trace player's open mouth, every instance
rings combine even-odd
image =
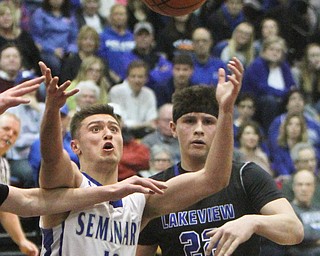
[[[111,142],[107,142],[106,144],[105,142],[103,149],[106,150],[112,150],[114,147],[112,143]]]

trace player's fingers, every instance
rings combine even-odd
[[[224,255],[232,255],[235,250],[236,250],[240,243],[238,239],[235,239],[227,248],[227,249]]]
[[[223,68],[219,68],[218,73],[218,84],[221,84],[225,82],[226,80],[225,70]]]
[[[144,183],[143,185],[145,186],[154,192],[154,193],[163,194],[164,192],[163,190],[167,188],[166,184],[164,182],[151,179],[147,179],[142,183]]]
[[[221,233],[219,230],[219,229],[216,228],[206,234],[209,235],[207,236],[212,235],[210,239],[209,243],[206,249],[205,254],[207,256],[211,255],[212,250],[216,247],[217,247],[222,234]]]

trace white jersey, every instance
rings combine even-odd
[[[126,197],[121,200],[113,202],[107,202],[99,204],[81,211],[72,211],[64,222],[57,226],[50,229],[42,229],[43,237],[41,255],[47,256],[51,255],[58,256],[88,255],[103,256],[124,256],[135,255],[141,223],[142,216],[145,204],[145,195],[140,193],[136,193]],[[98,186],[100,184],[85,173],[80,187]]]

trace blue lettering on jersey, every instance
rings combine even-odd
[[[128,222],[114,221],[110,223],[110,218],[99,216],[93,213],[87,214],[81,211],[78,216],[78,224],[75,231],[77,235],[107,241],[117,244],[128,245],[136,245],[137,241],[136,242],[136,237],[138,228],[138,224],[134,222]]]
[[[203,209],[194,210],[177,212],[175,213],[171,213],[167,215],[161,216],[162,225],[163,229],[167,229],[172,228],[184,226],[202,224],[208,222],[217,222],[217,221],[233,219],[235,218],[235,214],[234,209],[232,204],[227,204],[225,205],[221,205]]]

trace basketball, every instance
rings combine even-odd
[[[188,14],[194,11],[200,7],[206,0],[141,0],[152,10],[160,14],[168,16],[180,16]]]

